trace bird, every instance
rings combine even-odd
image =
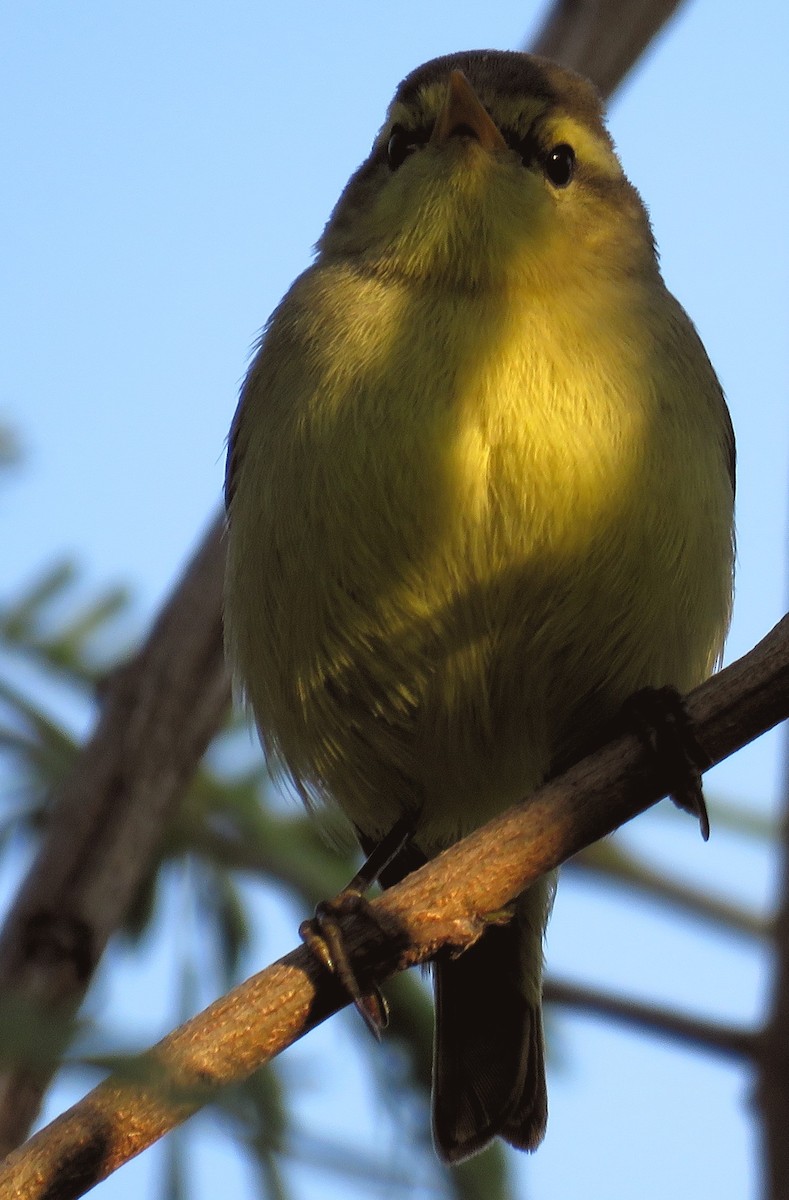
[[[346,185],[317,244],[314,261],[290,288],[264,328],[243,385],[228,444],[226,622],[228,655],[257,723],[264,750],[310,808],[339,807],[367,851],[405,820],[411,840],[381,880],[390,883],[518,801],[595,744],[640,689],[691,689],[719,663],[730,618],[733,583],[735,442],[724,395],[695,327],[662,279],[648,212],[620,165],[595,86],[557,63],[525,53],[485,50],[449,54],[416,68],[398,87],[368,156]],[[432,1128],[438,1156],[454,1165],[497,1138],[530,1152],[544,1139],[547,1113],[542,1005],[543,940],[556,882],[550,875],[519,896],[505,925],[494,919],[468,951],[436,959]]]

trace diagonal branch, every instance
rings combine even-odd
[[[121,923],[155,855],[163,829],[226,710],[230,692],[223,659],[220,613],[223,551],[218,522],[195,555],[134,660],[116,672],[107,684],[100,723],[81,753],[77,768],[61,791],[32,868],[7,917],[0,939],[0,984],[3,994],[35,1012],[49,1010],[63,1021],[82,998],[109,937]],[[5,1066],[0,1077],[0,1153],[22,1140],[36,1114],[50,1072],[19,1067]]]
[[[221,603],[224,551],[218,517],[168,600],[145,645],[126,669],[112,680],[103,699],[103,715],[64,788],[22,890],[0,934],[0,992],[34,1008],[76,1008],[83,998],[108,938],[118,926],[140,882],[150,868],[167,815],[171,813],[225,711],[229,689],[221,654]],[[647,43],[678,5],[678,0],[628,0],[626,21],[621,18],[621,0],[556,0],[533,48],[588,74],[607,96],[639,57]],[[34,1074],[21,1068],[0,1073],[0,1151],[20,1142],[34,1117],[50,1075],[42,1069]]]
[[[653,40],[682,4],[682,0],[556,0],[530,48],[535,53],[561,61],[593,80],[606,98],[611,94]]]
[[[11,1155],[0,1169],[0,1194],[27,1200],[73,1200],[209,1101],[219,1088],[243,1079],[344,1004],[346,999],[304,946],[239,986],[158,1044],[127,1071],[113,1076]],[[633,735],[619,738],[452,848],[373,902],[380,930],[354,916],[342,921],[346,940],[364,988],[414,964],[424,963],[443,946],[465,948],[485,930],[485,914],[498,912],[542,874],[644,810],[667,791],[667,780],[659,778],[653,758]],[[693,692],[688,699],[688,712],[711,766],[789,715],[789,620],[787,616],[754,650]]]

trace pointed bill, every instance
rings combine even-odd
[[[476,138],[486,150],[507,149],[507,145],[499,129],[481,103],[462,71],[454,69],[450,75],[445,98],[430,138],[430,144],[443,145],[453,136],[465,134]]]

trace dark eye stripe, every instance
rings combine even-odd
[[[574,150],[568,143],[562,143],[552,147],[547,152],[543,150],[532,132],[523,136],[510,129],[502,129],[502,134],[507,144],[521,159],[525,166],[529,167],[536,163],[540,165],[548,180],[556,187],[566,187],[571,181],[575,173],[576,162]]]
[[[511,129],[502,128],[501,133],[506,143],[521,159],[525,166],[531,165],[539,156],[539,144],[531,131],[524,136]]]

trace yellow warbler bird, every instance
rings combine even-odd
[[[618,162],[593,85],[549,61],[518,53],[484,51],[452,54],[418,68],[400,84],[369,156],[346,186],[318,244],[316,261],[293,285],[265,328],[232,425],[228,463],[228,646],[268,754],[285,768],[306,800],[338,804],[368,847],[410,813],[415,853],[429,857],[525,795],[591,743],[636,689],[671,685],[684,692],[709,674],[721,651],[730,613],[733,560],[734,439],[722,391],[692,323],[661,279],[647,213]],[[492,925],[467,953],[435,964],[434,1142],[445,1161],[459,1161],[499,1135],[514,1146],[533,1150],[543,1137],[547,1113],[541,1009],[542,941],[553,887],[545,880],[520,896],[510,925]]]

